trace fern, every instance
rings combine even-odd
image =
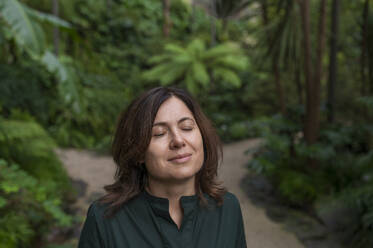
[[[33,121],[21,121],[0,119],[0,156],[8,161],[14,162],[20,165],[24,170],[37,178],[43,178],[44,182],[52,181],[61,186],[57,191],[61,193],[65,192],[66,194],[71,188],[67,175],[56,155],[54,153],[53,148],[56,146],[54,142],[40,125]]]
[[[173,44],[169,44],[165,45],[163,54],[155,56],[149,59],[149,63],[155,65],[151,69],[143,73],[143,79],[150,81],[160,81],[162,85],[176,84],[180,82],[193,94],[197,94],[199,89],[207,89],[211,80],[214,79],[220,82],[225,82],[236,87],[240,87],[241,80],[238,74],[247,67],[247,58],[243,54],[239,46],[232,42],[224,43],[213,48],[207,49],[205,43],[199,39],[194,39],[184,48],[179,45]]]
[[[351,243],[357,248],[373,247],[373,180],[371,179],[369,183],[359,187],[355,187],[346,189],[339,194],[338,199],[340,202],[345,204],[355,210],[359,218],[359,222],[355,224],[355,230],[354,235],[351,239]]]
[[[0,247],[18,247],[22,244],[30,244],[35,233],[33,228],[42,226],[49,227],[54,225],[67,226],[72,225],[72,218],[61,210],[61,196],[55,194],[57,188],[57,184],[53,182],[41,182],[27,173],[20,169],[18,165],[14,164],[9,165],[5,160],[0,159],[0,170],[3,174],[0,174],[0,197],[3,203],[0,206],[0,238],[1,242]]]

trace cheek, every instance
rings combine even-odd
[[[198,163],[199,161],[202,165],[204,161],[204,148],[203,143],[204,145],[203,140],[201,134],[197,135],[197,136],[195,140],[195,147],[198,151],[199,156],[198,157]]]
[[[155,151],[150,150],[150,151],[148,150],[145,155],[145,162],[146,162],[150,163],[155,162],[160,159],[161,155],[162,154],[160,154]]]

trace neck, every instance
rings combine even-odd
[[[195,178],[190,179],[183,182],[174,183],[161,181],[148,177],[148,184],[146,188],[147,191],[154,196],[163,198],[167,198],[169,201],[169,212],[171,217],[179,229],[181,226],[183,215],[183,210],[180,204],[180,198],[183,196],[190,196],[195,194]]]
[[[160,181],[149,177],[148,180],[148,184],[146,188],[147,191],[153,195],[157,197],[165,198],[169,199],[170,203],[172,201],[179,201],[180,197],[183,196],[190,196],[195,194],[196,193],[195,188],[195,178],[190,179],[183,182],[178,182],[176,183]]]

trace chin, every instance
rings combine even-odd
[[[194,178],[200,169],[201,167],[197,168],[180,168],[171,175],[172,179],[181,180],[186,180]]]

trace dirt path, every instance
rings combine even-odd
[[[246,165],[250,158],[249,156],[244,154],[245,150],[252,148],[258,145],[260,140],[247,140],[230,144],[224,146],[224,160],[219,172],[220,176],[228,190],[236,195],[240,202],[244,220],[247,244],[248,248],[303,248],[304,246],[297,239],[295,235],[285,230],[282,225],[272,222],[266,215],[264,210],[253,205],[246,194],[240,186],[240,183],[247,173]]]
[[[275,223],[268,219],[263,209],[254,206],[239,185],[241,181],[245,176],[247,172],[245,166],[250,158],[243,153],[250,147],[258,145],[259,140],[247,140],[224,146],[224,160],[222,165],[219,170],[219,174],[228,190],[236,195],[240,201],[244,219],[247,243],[249,248],[303,248],[304,246],[296,239],[295,235],[285,230],[282,225]],[[64,164],[71,178],[76,182],[80,182],[80,185],[86,184],[86,190],[84,194],[77,203],[82,215],[85,215],[90,202],[104,192],[102,188],[103,186],[112,182],[115,171],[114,163],[110,157],[98,156],[93,153],[85,151],[80,151],[73,149],[59,150],[57,152]]]

